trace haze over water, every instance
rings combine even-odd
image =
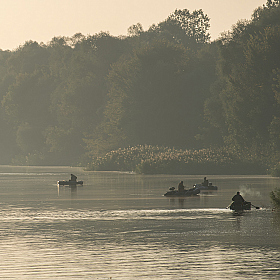
[[[177,186],[182,179],[187,187],[202,181],[203,176],[180,176],[162,175],[150,176],[113,172],[83,172],[80,168],[57,167],[20,167],[0,166],[1,189],[0,234],[0,279],[280,279],[279,263],[280,255],[280,214],[272,211],[269,198],[269,192],[279,185],[279,179],[266,176],[209,176],[208,180],[219,187],[218,191],[184,199],[170,199],[163,196],[170,186]],[[260,207],[237,217],[226,208],[235,192],[240,190],[245,199]],[[57,187],[56,180],[69,180],[71,172],[77,175],[79,180],[84,180],[84,186],[75,188]]]

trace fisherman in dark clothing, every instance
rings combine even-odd
[[[184,188],[183,181],[181,181],[178,186],[178,192],[184,192]]]
[[[208,179],[207,181],[206,177],[204,177],[204,181],[203,181],[202,185],[206,187],[208,186]]]
[[[76,183],[77,178],[78,177],[73,174],[71,174],[71,178],[70,181],[75,181]]]
[[[244,199],[240,194],[240,192],[237,192],[237,194],[233,196],[232,201],[236,202],[234,203],[242,204],[246,201]]]
[[[238,193],[232,197],[232,200],[234,204],[234,209],[237,210],[242,210],[243,206],[243,205],[245,202],[244,198],[240,195],[240,192],[236,192]]]

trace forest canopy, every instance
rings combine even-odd
[[[189,11],[188,9],[176,10],[166,19],[145,31],[140,22],[129,27],[127,36],[116,37],[103,32],[93,35],[76,34],[71,37],[56,37],[46,44],[29,41],[14,51],[0,51],[0,92],[1,164],[54,165],[86,165],[114,150],[147,145],[187,150],[210,149],[224,149],[253,162],[261,159],[267,168],[277,168],[280,157],[280,55],[280,9],[278,1],[270,1],[253,11],[251,20],[245,21],[238,21],[232,29],[222,34],[219,39],[211,42],[209,33],[210,19],[202,10]]]

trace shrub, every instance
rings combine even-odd
[[[280,208],[280,188],[276,188],[275,190],[270,193],[270,197],[274,206],[278,208]]]
[[[88,169],[99,171],[97,170],[112,171],[134,171],[138,173],[149,174],[205,174],[263,174],[265,169],[259,162],[255,162],[252,160],[244,160],[242,156],[234,154],[225,149],[180,150],[173,149],[166,147],[143,145],[116,150],[108,153],[103,157],[94,158]]]

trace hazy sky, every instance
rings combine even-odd
[[[209,16],[211,28],[210,29],[211,39],[216,39],[221,32],[231,29],[231,26],[241,19],[250,19],[252,13],[254,9],[266,3],[266,0],[0,0],[0,49],[4,50],[8,49],[13,50],[26,41],[30,40],[47,43],[55,36],[71,36],[79,32],[85,35],[92,35],[101,31],[107,31],[112,35],[127,35],[127,31],[128,27],[139,22],[143,25],[145,31],[153,24],[156,24],[164,20],[176,9],[187,9],[191,11],[198,9],[202,9],[204,13]]]

